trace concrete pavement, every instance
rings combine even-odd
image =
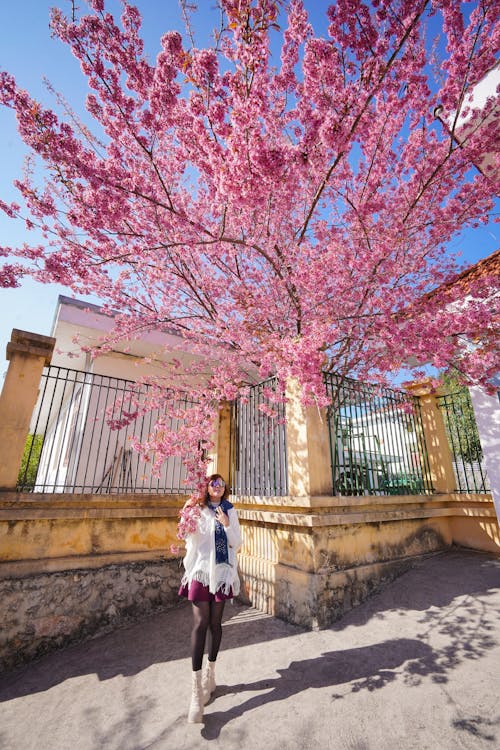
[[[189,638],[191,617],[188,603],[111,633],[43,657],[37,662],[0,678],[0,749],[5,750],[187,750],[205,748],[236,750],[307,750],[314,748],[337,750],[411,750],[494,749],[500,746],[500,558],[464,550],[454,550],[418,561],[412,569],[325,631],[307,632],[240,604],[226,606],[222,647],[218,662],[217,689],[200,725],[185,724],[190,688]]]

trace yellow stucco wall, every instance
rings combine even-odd
[[[150,558],[154,556],[173,557],[170,546],[182,544],[176,539],[176,528],[179,509],[185,500],[184,496],[122,496],[116,495],[106,498],[102,496],[83,496],[45,495],[16,495],[4,492],[0,497],[0,563],[56,560],[60,558],[80,558],[83,565],[88,558],[103,556],[108,563],[114,557],[123,561],[128,556],[132,559]]]
[[[458,545],[468,547],[474,549],[500,554],[500,531],[498,522],[495,518],[471,517],[465,516],[454,517],[450,519],[450,526],[453,542]]]
[[[255,607],[308,627],[324,626],[363,599],[381,583],[399,574],[418,556],[446,549],[453,542],[477,549],[500,552],[500,534],[490,496],[462,496],[451,494],[397,498],[348,498],[329,497],[299,498],[234,498],[241,522],[244,542],[239,558],[243,594]],[[0,498],[0,575],[28,575],[36,572],[96,567],[104,564],[175,557],[169,547],[179,543],[175,536],[178,513],[185,496],[106,496],[22,495],[3,493]]]
[[[292,380],[287,385],[288,497],[239,497],[234,500],[241,520],[244,542],[239,558],[243,594],[255,607],[308,627],[325,626],[368,596],[377,586],[403,572],[417,556],[443,550],[453,543],[498,554],[500,550],[500,532],[491,496],[452,493],[455,482],[443,420],[434,396],[425,385],[417,386],[429,459],[429,473],[435,489],[435,495],[374,497],[333,497],[329,438],[325,410],[302,406],[299,384]],[[0,577],[23,577],[45,572],[98,568],[110,564],[175,558],[170,545],[182,546],[175,537],[178,512],[186,497],[181,495],[39,495],[0,491]],[[0,431],[5,449],[0,462],[0,487],[14,489],[43,365],[49,360],[53,340],[14,331],[9,354],[11,362],[0,402]],[[230,477],[230,407],[223,402],[214,429],[211,469]],[[116,361],[102,360],[104,369],[115,372]]]
[[[295,498],[238,498],[236,502],[243,529],[244,545],[239,558],[246,597],[258,608],[308,627],[324,626],[363,599],[381,583],[394,577],[407,568],[417,556],[444,550],[454,543],[480,550],[500,553],[498,525],[491,496],[461,496],[453,493],[448,495],[390,497],[368,497],[346,498],[333,497]]]
[[[42,519],[4,522],[0,522],[0,556],[3,561],[26,559],[54,558],[70,555],[83,555],[122,552],[158,551],[165,552],[174,541],[175,533],[166,519],[120,519],[115,518],[107,520],[97,519],[52,519],[48,520]]]

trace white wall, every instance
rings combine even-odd
[[[465,143],[469,135],[476,130],[491,126],[499,121],[500,113],[500,99],[497,93],[500,82],[500,65],[497,65],[489,71],[480,82],[468,92],[461,108],[454,132],[455,137],[459,143]],[[497,158],[497,150],[491,152],[485,152],[477,164],[484,173],[495,168],[497,170],[488,172],[492,178],[498,177]],[[434,112],[448,128],[452,128],[456,115],[456,111],[450,112],[445,111],[442,107],[438,107]],[[484,116],[483,111],[488,99],[496,98],[496,105],[488,116]]]
[[[486,469],[498,519],[500,520],[500,391],[491,396],[477,386],[470,389],[472,403],[475,415],[486,466]]]

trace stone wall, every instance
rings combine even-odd
[[[184,497],[123,497],[27,496],[4,493],[0,500],[0,662],[7,669],[47,651],[80,640],[177,602],[177,591],[181,575],[180,562],[169,550],[175,539],[177,513]],[[407,568],[422,555],[435,553],[455,543],[491,551],[500,550],[500,534],[491,497],[446,494],[422,496],[358,497],[309,496],[297,497],[235,497],[245,542],[239,557],[243,597],[256,608],[305,627],[325,627]]]
[[[160,559],[106,565],[102,567],[45,572],[24,577],[5,577],[0,579],[0,669],[9,669],[53,650],[120,626],[132,620],[180,602],[177,593],[181,575],[178,559]]]
[[[308,628],[325,628],[378,589],[405,571],[421,556],[442,551],[455,543],[498,553],[500,549],[500,533],[491,497],[487,495],[466,496],[450,493],[446,495],[367,497],[327,497],[323,496],[292,498],[240,497],[235,500],[243,528],[244,545],[239,558],[245,594],[256,608]]]

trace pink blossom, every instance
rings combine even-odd
[[[187,536],[196,532],[200,515],[200,506],[197,504],[187,504],[179,513],[180,521],[179,519],[177,530],[177,537],[180,539],[186,539]]]
[[[25,269],[19,264],[5,264],[0,267],[0,287],[8,288],[11,287],[18,287],[20,284],[20,280],[23,275],[25,275]]]
[[[0,251],[10,261],[0,277],[2,285],[15,286],[25,272],[44,283],[65,283],[76,293],[97,294],[113,319],[113,327],[92,353],[93,358],[156,330],[173,332],[182,343],[151,381],[149,397],[107,417],[117,428],[152,410],[162,414],[144,441],[132,445],[157,469],[168,456],[181,456],[186,464],[188,487],[203,487],[220,400],[248,399],[250,384],[276,374],[278,390],[269,389],[260,408],[269,418],[282,413],[285,380],[296,377],[302,386],[304,404],[325,405],[322,368],[382,383],[408,361],[457,364],[471,381],[485,383],[498,365],[496,310],[492,302],[498,280],[476,282],[468,299],[446,287],[460,269],[459,257],[446,249],[460,232],[487,220],[493,212],[496,172],[473,168],[483,154],[498,150],[498,121],[490,119],[497,97],[491,97],[463,146],[433,118],[438,103],[451,113],[495,63],[500,40],[497,0],[470,5],[453,0],[338,0],[328,8],[328,34],[322,37],[312,28],[304,2],[292,0],[278,16],[278,4],[269,0],[221,0],[222,29],[210,49],[192,49],[177,31],[164,32],[155,62],[144,55],[138,11],[125,2],[121,20],[107,13],[104,0],[92,0],[90,12],[74,22],[55,9],[50,20],[52,31],[78,59],[88,87],[87,108],[92,126],[62,117],[18,86],[10,73],[0,73],[0,103],[16,112],[20,136],[33,154],[17,184],[21,205],[3,201],[0,206],[7,215],[42,233],[44,242]],[[432,12],[442,30],[432,57],[425,44]],[[45,180],[40,179],[39,163],[45,166]]]

